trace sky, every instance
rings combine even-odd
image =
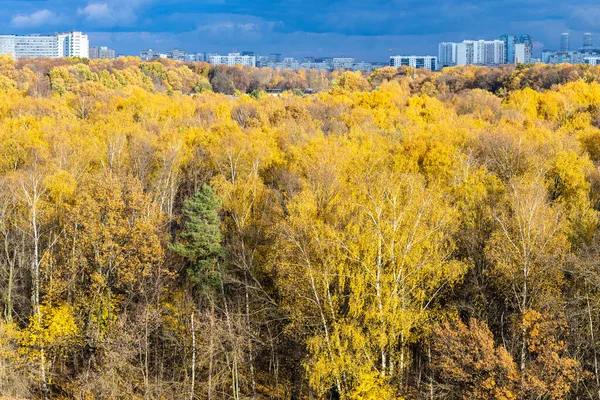
[[[583,32],[596,33],[595,42],[600,46],[600,3],[596,0],[503,0],[402,0],[380,1],[356,0],[130,0],[1,0],[0,15],[0,33],[20,34],[80,30],[88,34],[91,46],[105,45],[116,49],[117,53],[138,55],[140,50],[149,48],[166,51],[176,47],[191,52],[209,52],[254,51],[258,54],[281,53],[285,56],[300,58],[306,56],[349,56],[368,61],[386,61],[391,50],[396,54],[437,55],[437,44],[442,41],[461,41],[465,39],[493,39],[504,33],[529,34],[534,38],[534,54],[539,54],[541,49],[558,49],[561,32],[571,32],[571,48],[582,46]]]

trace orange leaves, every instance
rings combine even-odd
[[[559,316],[545,315],[533,310],[529,310],[523,314],[522,322],[528,351],[528,366],[524,374],[524,393],[535,396],[549,395],[553,399],[562,399],[569,393],[571,386],[579,379],[580,369],[580,364],[577,360],[570,358],[566,349],[566,344],[559,338],[567,328],[564,319]]]
[[[433,368],[441,382],[446,384],[449,392],[456,394],[458,398],[471,399],[487,399],[508,400],[518,398],[518,390],[519,377],[515,363],[506,349],[501,346],[496,346],[491,332],[485,323],[472,319],[468,325],[460,321],[453,324],[445,323],[436,327],[434,331],[433,342]]]

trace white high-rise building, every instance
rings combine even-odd
[[[70,32],[51,35],[0,35],[0,54],[7,55],[15,59],[26,58],[49,58],[76,57],[89,58],[89,41],[87,36],[81,32]]]
[[[421,68],[428,69],[433,71],[437,70],[437,62],[438,60],[436,56],[390,56],[390,65],[397,68],[401,66],[409,66],[415,68]]]
[[[61,33],[57,35],[59,48],[59,57],[74,57],[89,58],[89,40],[87,35],[80,32],[74,31],[76,32]]]
[[[515,51],[515,63],[518,64],[529,63],[530,57],[527,56],[526,51],[526,45],[522,43],[518,43],[514,45]]]
[[[490,41],[480,40],[466,40],[457,44],[456,55],[456,65],[498,65],[505,64],[506,62],[505,42],[502,40],[494,40]]]
[[[229,65],[227,66],[240,65],[256,67],[256,55],[242,55],[239,53],[230,53],[226,56],[218,55],[210,55],[208,59],[208,63],[219,65]]]
[[[456,59],[457,53],[457,43],[451,42],[443,42],[439,44],[438,55],[438,60],[441,67],[445,66],[449,66],[456,65],[457,61]]]

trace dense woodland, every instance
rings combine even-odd
[[[352,72],[282,71],[164,62],[144,63],[134,57],[115,60],[0,60],[0,394],[9,398],[106,399],[600,399],[600,67],[576,66],[463,67],[434,72],[384,68],[367,75]],[[276,88],[286,90],[278,97],[263,92]],[[304,88],[319,90],[304,96]]]

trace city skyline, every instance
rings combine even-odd
[[[600,8],[591,1],[576,1],[569,4],[558,4],[538,0],[526,3],[514,1],[488,1],[475,5],[459,1],[449,2],[386,1],[375,4],[348,0],[334,2],[289,0],[284,3],[275,3],[259,0],[249,5],[242,1],[216,0],[205,1],[200,4],[184,0],[137,0],[126,2],[112,0],[28,2],[9,0],[0,12],[0,30],[4,33],[50,33],[56,31],[80,30],[87,32],[93,45],[104,45],[115,49],[117,53],[136,54],[143,48],[182,48],[191,51],[230,52],[234,50],[252,50],[258,53],[284,52],[292,57],[319,56],[345,54],[362,60],[385,61],[391,47],[396,53],[411,54],[436,54],[438,42],[472,39],[494,39],[505,32],[528,32],[535,39],[534,54],[539,55],[543,49],[559,50],[559,33],[570,32],[572,46],[580,48],[584,32],[596,33],[600,17]]]

